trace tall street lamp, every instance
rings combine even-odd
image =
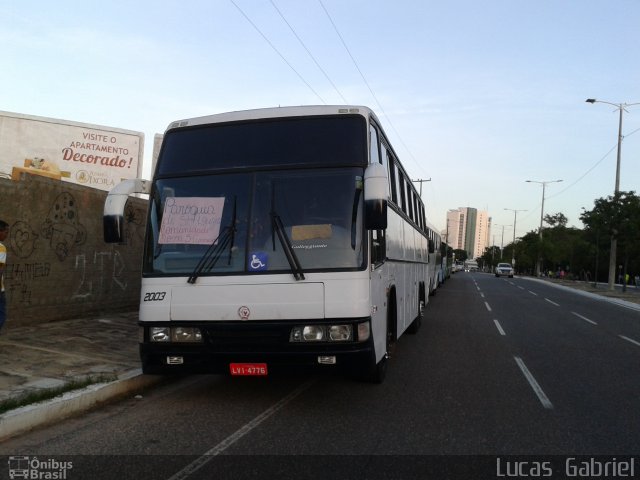
[[[514,209],[504,208],[504,210],[512,211],[514,212],[513,237],[512,259],[512,266],[515,271],[515,245],[516,233],[517,213],[520,212],[524,212],[528,210],[518,210]]]
[[[509,227],[513,225],[510,225],[494,224],[495,226],[502,227],[502,234],[500,252],[500,260],[502,260],[502,255],[504,240],[504,231],[505,227]]]
[[[538,257],[536,265],[536,276],[540,276],[541,272],[542,262],[542,239],[543,221],[544,213],[545,191],[546,185],[552,183],[556,183],[564,181],[561,178],[560,180],[544,181],[526,180],[526,182],[531,183],[537,183],[542,185],[542,200],[540,221],[539,234],[540,245],[538,253]]]
[[[623,112],[626,111],[626,107],[636,105],[640,105],[640,102],[634,103],[614,103],[590,98],[585,101],[592,104],[602,103],[614,106],[619,112],[619,120],[618,137],[617,150],[616,173],[614,196],[619,192],[620,180],[621,150],[622,138],[623,140],[622,130]],[[608,286],[609,290],[613,290],[615,282],[617,245],[617,239],[612,235],[611,241],[609,265]]]

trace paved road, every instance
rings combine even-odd
[[[387,469],[415,468],[422,457],[394,457],[388,455],[595,455],[640,455],[640,313],[522,279],[503,279],[476,272],[454,275],[428,304],[426,321],[417,336],[402,336],[393,355],[385,384],[371,385],[331,376],[237,379],[215,376],[191,376],[148,391],[140,398],[119,402],[62,423],[13,439],[0,446],[0,455],[73,457],[76,471],[91,472],[93,479],[144,472],[146,478],[225,478],[233,468],[256,473],[258,479],[267,462],[277,470],[279,478],[308,478],[304,474],[319,468],[330,478],[350,467],[360,476],[368,467],[371,474],[382,474]],[[73,455],[132,455],[128,457],[79,457]],[[274,457],[270,455],[310,455],[302,463],[298,457]],[[236,455],[265,455],[258,458]]]

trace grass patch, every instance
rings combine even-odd
[[[0,414],[4,414],[8,411],[54,398],[62,395],[68,392],[81,389],[93,384],[106,383],[117,380],[117,376],[112,374],[102,374],[93,376],[90,375],[82,379],[74,379],[58,387],[49,388],[25,393],[17,397],[7,399],[0,402]]]

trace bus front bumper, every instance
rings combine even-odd
[[[346,324],[352,325],[353,339],[345,341],[292,341],[292,327],[299,325],[306,325],[314,322],[305,321],[299,322],[286,321],[260,322],[163,322],[159,323],[141,322],[140,354],[144,374],[183,374],[194,373],[217,374],[270,374],[284,372],[323,370],[331,369],[356,374],[367,370],[376,362],[371,333],[366,339],[358,338],[358,325],[365,323],[370,326],[369,318],[315,322],[315,325]],[[197,328],[201,333],[201,341],[197,343],[165,342],[151,341],[150,332],[156,326],[166,327]]]

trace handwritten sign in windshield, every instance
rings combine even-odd
[[[219,236],[225,197],[168,197],[165,203],[158,244],[211,244]]]

